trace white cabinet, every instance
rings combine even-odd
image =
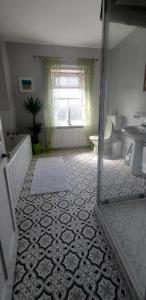
[[[143,158],[142,171],[144,173],[146,173],[146,146],[144,146],[143,149]]]
[[[2,132],[1,123],[0,121],[0,300],[10,300],[12,291],[13,283],[13,279],[15,267],[17,248],[17,229],[15,221],[15,215],[12,209],[11,200],[9,193],[7,181],[5,171],[5,167],[7,164],[7,158],[2,158],[2,153],[5,149]]]

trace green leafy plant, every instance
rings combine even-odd
[[[43,104],[41,100],[38,97],[34,98],[31,96],[32,97],[27,97],[27,99],[25,99],[23,105],[26,111],[32,114],[33,119],[32,126],[30,129],[32,133],[32,143],[34,144],[38,144],[39,142],[38,136],[41,130],[42,123],[36,123],[36,116],[40,111],[42,108]]]

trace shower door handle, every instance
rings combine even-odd
[[[6,158],[10,159],[11,154],[10,153],[10,152],[6,153],[2,153],[2,158]]]

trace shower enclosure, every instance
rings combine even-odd
[[[97,180],[98,184],[97,195],[97,200],[95,211],[103,226],[111,243],[125,276],[130,289],[131,289],[132,299],[137,299],[142,300],[146,299],[146,196],[146,149],[145,145],[146,137],[146,74],[145,70],[146,60],[146,3],[142,0],[102,0],[101,18],[103,25],[103,36],[101,62],[100,106],[99,111],[99,132],[98,155],[98,173]],[[104,137],[105,129],[109,115],[114,117],[115,125],[111,139],[107,148]],[[122,116],[123,122],[119,127],[118,120]]]

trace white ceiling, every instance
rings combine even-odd
[[[101,0],[0,0],[0,34],[6,41],[14,41],[36,43],[41,43],[57,45],[72,46],[93,47],[93,48],[101,46],[101,31],[102,25],[100,19],[99,20],[100,12]],[[114,47],[131,32],[131,28],[128,26],[115,24],[117,25],[112,25],[112,33],[110,37],[110,48]]]

